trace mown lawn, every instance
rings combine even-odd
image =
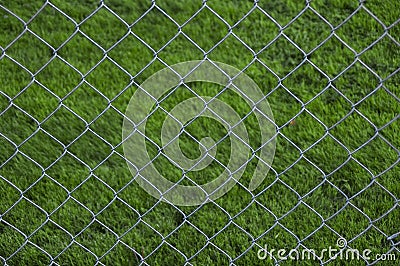
[[[351,248],[372,250],[370,264],[377,254],[394,253],[400,258],[399,250],[386,238],[400,231],[399,139],[400,87],[400,2],[392,0],[343,1],[275,1],[191,1],[175,0],[150,2],[129,0],[91,1],[0,1],[0,260],[7,265],[87,265],[98,263],[102,265],[184,265],[185,261],[193,265],[273,265],[273,259],[259,260],[256,253],[266,245],[272,249],[310,248],[318,251],[336,245],[337,238],[344,237]],[[215,202],[193,207],[173,206],[151,197],[134,181],[124,158],[121,134],[125,110],[138,85],[164,66],[206,58],[239,68],[256,82],[265,95],[273,112],[278,134],[274,162],[263,183],[252,194],[246,189],[257,164],[257,156],[250,160],[239,184]],[[188,85],[199,95],[215,97],[229,104],[242,117],[249,132],[250,147],[260,148],[260,129],[251,108],[242,98],[221,86],[196,82]],[[145,135],[159,146],[162,123],[174,106],[195,94],[182,86],[157,105],[147,124]],[[222,172],[229,159],[230,141],[225,139],[219,143],[215,162],[201,172],[188,173],[188,177],[200,183],[208,182]],[[227,134],[226,129],[211,118],[199,118],[185,129],[198,140],[208,136],[218,141]],[[181,179],[181,173],[162,154],[154,162],[160,173],[174,181]],[[182,135],[180,141],[183,153],[191,159],[200,155],[198,143],[187,135]],[[359,265],[367,263],[362,260],[330,261],[329,265]],[[156,157],[158,150],[149,143],[149,153]],[[303,260],[298,265],[315,265],[317,261]],[[292,260],[282,260],[280,265],[294,265]],[[385,261],[381,265],[398,265],[398,261]]]

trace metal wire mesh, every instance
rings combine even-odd
[[[0,162],[1,198],[0,223],[4,238],[10,237],[0,253],[0,258],[5,265],[16,265],[27,252],[33,252],[38,260],[53,265],[75,264],[72,259],[62,262],[62,258],[73,252],[85,254],[101,265],[109,264],[103,260],[121,249],[131,255],[132,264],[149,265],[150,258],[162,250],[171,257],[180,257],[187,265],[195,265],[203,250],[212,249],[232,265],[242,264],[240,260],[250,254],[254,259],[258,256],[252,251],[264,248],[263,237],[278,227],[295,239],[294,249],[310,248],[305,242],[327,229],[336,238],[342,237],[344,233],[329,225],[329,221],[350,209],[356,210],[367,220],[346,242],[351,246],[373,231],[386,241],[381,253],[400,255],[396,243],[398,230],[391,225],[398,217],[398,183],[389,188],[381,177],[396,171],[400,157],[397,132],[387,135],[382,132],[398,123],[399,113],[398,80],[400,68],[396,60],[383,63],[383,71],[379,58],[367,59],[365,55],[385,41],[399,50],[400,45],[396,31],[399,27],[400,18],[391,22],[384,21],[367,6],[365,1],[356,2],[356,8],[348,12],[345,19],[338,20],[330,14],[321,12],[309,1],[303,2],[301,10],[295,10],[290,19],[283,20],[259,1],[253,1],[247,10],[233,10],[233,18],[228,18],[206,1],[200,2],[186,20],[179,19],[159,1],[152,1],[132,22],[119,13],[118,5],[113,2],[101,1],[88,12],[73,16],[53,1],[41,2],[28,17],[9,7],[9,2],[0,1],[3,20],[15,20],[20,27],[9,30],[15,34],[2,37],[0,61],[14,66],[14,80],[20,80],[18,92],[12,95],[6,90],[10,77],[2,76],[0,95],[6,104],[0,106],[2,149],[2,158]],[[180,215],[181,222],[166,231],[145,220],[162,203],[149,200],[149,207],[140,209],[121,196],[133,183],[137,176],[121,179],[122,186],[115,188],[107,178],[100,178],[99,170],[112,158],[126,159],[121,149],[123,142],[114,143],[95,128],[100,119],[122,119],[125,115],[118,102],[122,95],[131,95],[131,86],[140,87],[141,76],[155,63],[168,68],[173,64],[159,56],[179,38],[183,38],[200,52],[200,60],[207,60],[225,41],[233,39],[247,49],[252,58],[241,67],[243,74],[254,65],[273,75],[276,81],[265,94],[266,99],[276,93],[293,100],[298,108],[290,119],[276,125],[276,134],[298,152],[297,158],[282,170],[275,169],[273,164],[270,173],[275,181],[256,192],[251,192],[241,183],[236,184],[251,197],[237,214],[231,215],[223,205],[213,200],[187,212],[176,206],[165,207]],[[319,73],[326,83],[306,100],[284,83],[307,65]],[[366,93],[357,99],[348,96],[335,83],[357,67],[378,81]],[[376,33],[372,27],[367,47],[354,47],[350,40],[336,33],[351,23],[352,19],[360,14],[383,30]],[[315,183],[306,193],[302,193],[284,179],[284,175],[302,161],[306,160],[321,176],[320,182]],[[342,114],[341,119],[331,123],[317,115],[310,106],[331,91],[349,105],[348,111]],[[356,147],[349,147],[331,132],[354,116],[362,117],[365,127],[372,127],[373,134],[359,137],[361,143]],[[307,158],[307,153],[328,139],[338,145],[346,158],[333,169],[327,169]],[[256,13],[278,29],[272,39],[264,40],[257,35],[256,45],[250,44],[235,31],[245,20],[252,24]],[[300,117],[305,114],[322,126],[324,132],[305,147],[291,140],[286,129],[295,126]],[[295,195],[295,205],[282,215],[272,210],[260,199],[264,193],[271,191],[274,184]],[[329,178],[344,169],[349,161],[355,162],[369,181],[359,180],[359,187],[353,195]],[[134,37],[137,41],[136,45],[145,46],[150,55],[144,66],[130,68],[123,59],[114,57],[112,53],[125,48],[135,53],[135,47],[126,48],[124,41]],[[330,215],[321,214],[323,209],[335,208],[320,202],[321,206],[306,203],[306,197],[318,191],[326,183],[344,200],[344,204]],[[126,81],[125,85],[114,88],[113,95],[101,90],[102,84],[96,84],[96,69],[106,63],[116,67]],[[375,141],[379,141],[381,148],[389,150],[393,156],[382,163],[384,169],[377,172],[370,169],[368,163],[354,155]],[[375,98],[378,93],[384,93],[395,111],[391,118],[378,121],[372,119],[359,107]],[[353,201],[360,195],[369,192],[381,195],[393,204],[373,219]],[[300,204],[320,218],[315,229],[300,236],[303,227],[288,227],[282,221],[296,211]],[[171,24],[172,32],[168,38],[154,34],[152,38],[140,36],[141,23],[153,11]],[[126,29],[116,41],[108,39],[113,31],[94,36],[86,33],[85,25],[105,15]],[[252,208],[259,208],[255,213],[272,215],[274,222],[269,226],[265,226],[260,234],[253,234],[235,219]],[[332,66],[340,70],[333,72],[325,65],[313,61],[312,55],[322,50],[329,42],[334,42],[333,47],[343,46],[352,59],[333,61]],[[199,36],[187,34],[184,28],[200,20],[210,19],[223,25],[224,31],[216,30],[215,36],[221,36],[214,43]],[[251,240],[234,255],[212,241],[232,227]],[[197,213],[210,204],[214,212],[224,214],[228,218],[209,232],[194,222]],[[204,243],[194,252],[188,255],[185,249],[174,244],[171,236],[182,230],[189,239],[192,235],[191,230],[205,238]],[[103,195],[94,194],[76,196],[79,189],[95,181],[109,193],[106,204],[95,210],[87,205],[96,203]],[[74,180],[69,187],[58,178],[64,170],[56,165],[65,160],[77,162],[84,169],[71,176]],[[69,104],[80,100],[81,95],[89,95],[88,100],[101,98],[101,104],[86,103],[91,108],[98,107],[96,115],[84,116]],[[278,73],[263,56],[276,46],[286,57],[284,64],[286,72]],[[315,31],[326,26],[328,33],[319,35],[319,40],[307,40],[307,33],[302,32],[307,15],[318,21]],[[100,216],[113,207],[133,220],[126,230],[116,230],[119,216],[104,221]],[[39,91],[47,93],[43,108],[42,120],[32,114],[33,110],[24,107],[24,101],[33,101]],[[131,232],[151,230],[157,240],[143,251],[143,240],[132,238],[130,243],[123,238]],[[60,230],[67,240],[47,245],[37,244],[37,238],[45,228],[50,233]],[[63,200],[48,197],[46,207],[37,203],[35,188],[42,185],[56,194],[65,194]],[[54,14],[64,27],[45,36],[39,23],[45,23],[50,14]],[[88,216],[89,224],[78,225],[80,219],[71,214],[71,223],[60,222],[56,217],[62,210],[68,214],[70,205],[77,210],[80,217]],[[86,152],[73,152],[76,145],[84,145],[84,150],[102,150],[104,155],[95,165],[85,160]],[[83,45],[86,41],[100,52],[82,51],[82,56],[90,59],[81,62],[81,55],[69,56],[68,47]],[[52,83],[42,79],[42,73],[55,68],[55,62],[62,64],[68,70],[56,72]],[[41,150],[31,150],[23,147],[32,142],[55,144]],[[10,169],[18,168],[32,174],[33,180],[23,176],[14,178]],[[38,45],[37,54],[27,54],[27,44],[33,40]],[[80,133],[63,142],[58,139],[63,133],[76,130]],[[331,55],[346,58],[332,49],[322,57],[328,62]],[[96,226],[104,230],[104,239],[92,235]],[[211,256],[198,264],[220,263],[219,259]],[[334,258],[317,259],[320,265],[335,263]],[[107,237],[113,238],[112,245],[104,247],[101,243]],[[360,259],[368,266],[383,259],[375,258],[370,260]],[[389,220],[388,228],[383,230],[376,223]],[[55,85],[66,91],[63,96],[54,92]],[[271,262],[279,264],[285,261],[274,256]],[[162,103],[156,101],[156,106],[168,115],[169,110],[162,110]],[[75,263],[87,264],[89,260],[80,258]],[[9,232],[14,232],[20,240],[11,239]],[[54,157],[53,146],[58,146],[60,150]],[[254,260],[245,264],[257,264],[263,261]],[[24,212],[25,220],[15,213]],[[151,197],[137,194],[141,200]],[[249,26],[244,29],[251,33],[254,29]],[[11,119],[16,112],[19,116],[17,120]],[[366,205],[376,204],[373,198]],[[108,81],[120,77],[105,77]],[[30,224],[30,230],[24,230],[26,224]],[[300,60],[296,60],[296,53],[300,53]],[[34,221],[30,216],[41,217]],[[83,94],[73,95],[83,89]],[[20,9],[27,8],[25,2]],[[293,52],[286,53],[291,46]],[[76,75],[78,82],[72,83]],[[64,36],[58,41],[58,34]],[[64,120],[58,118],[61,112]],[[266,143],[259,143],[258,149]],[[274,60],[273,54],[267,58]],[[216,157],[211,158],[221,164]],[[297,31],[289,33],[294,27]],[[300,179],[295,182],[306,182]]]

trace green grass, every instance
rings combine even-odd
[[[184,264],[187,258],[192,265],[223,265],[233,261],[235,265],[271,265],[273,260],[261,261],[256,257],[259,246],[290,249],[302,245],[318,250],[334,246],[339,234],[347,239],[352,248],[372,250],[371,261],[377,253],[395,252],[386,237],[400,231],[399,139],[400,83],[400,60],[400,23],[400,4],[394,0],[367,0],[350,20],[345,19],[360,6],[358,1],[312,1],[309,5],[328,21],[330,26],[309,9],[293,23],[288,24],[305,6],[304,1],[261,1],[246,19],[241,20],[255,5],[250,1],[207,1],[207,8],[199,1],[156,1],[157,7],[151,8],[151,1],[109,0],[99,9],[98,1],[49,1],[70,18],[48,5],[32,19],[45,1],[0,1],[0,4],[19,16],[21,21],[0,7],[0,210],[0,260],[10,265],[48,265],[52,260],[59,265],[89,265],[98,262],[108,265],[138,265],[143,257],[149,265]],[[209,59],[229,64],[246,72],[260,87],[272,108],[279,131],[274,162],[266,178],[252,196],[246,189],[257,162],[255,158],[250,161],[239,184],[217,201],[199,207],[176,207],[156,200],[147,194],[133,179],[124,159],[121,143],[122,115],[138,84],[168,64],[203,59],[206,53]],[[210,135],[217,141],[225,136],[226,130],[210,118],[197,119],[186,129],[196,140]],[[149,119],[145,134],[156,144],[161,145],[161,125],[167,114],[158,108]],[[231,91],[225,91],[217,98],[228,103],[243,117],[252,109]],[[179,102],[195,95],[182,86],[160,104],[168,112]],[[179,180],[181,173],[161,155],[154,161],[157,169],[171,180]],[[187,175],[200,183],[210,181],[224,169],[217,163],[212,163],[206,170]],[[250,132],[250,146],[259,147],[259,130],[254,114],[243,121]],[[200,154],[196,142],[186,135],[180,138],[180,146],[188,157],[195,158]],[[223,87],[194,82],[191,87],[198,95],[215,96]],[[218,147],[217,159],[225,164],[229,161],[230,142],[227,138]],[[282,36],[271,43],[281,30],[261,9],[283,27],[283,31],[303,52]],[[181,29],[184,34],[178,35],[178,28],[203,6],[202,11]],[[230,28],[209,9],[219,14],[241,41],[228,33]],[[154,156],[158,153],[154,145],[148,143],[149,153]],[[370,10],[387,28],[371,17],[363,8]],[[345,265],[362,265],[362,261],[347,261]],[[300,261],[300,265],[315,265],[314,261]],[[333,261],[328,265],[344,265],[345,261]],[[371,47],[372,43],[384,33],[388,34]],[[167,18],[159,9],[164,10],[176,23]],[[281,265],[293,265],[292,261],[281,261]],[[387,260],[381,265],[398,265]],[[335,35],[331,35],[331,26],[335,28]],[[89,36],[97,45],[85,38]]]

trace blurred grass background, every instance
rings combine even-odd
[[[107,265],[137,265],[144,258],[148,265],[184,264],[187,259],[193,265],[249,265],[272,264],[273,260],[261,261],[256,257],[260,246],[291,249],[301,245],[317,250],[335,246],[339,235],[345,237],[352,248],[371,249],[374,254],[392,252],[393,248],[387,237],[399,231],[399,168],[400,24],[400,3],[394,0],[326,1],[258,1],[257,6],[251,1],[155,1],[111,0],[99,5],[99,1],[0,1],[0,260],[9,265],[48,265],[52,261],[60,265],[89,265],[98,262]],[[245,189],[258,160],[250,160],[240,184],[217,201],[200,207],[177,207],[158,202],[144,191],[134,182],[124,159],[121,145],[122,115],[137,86],[152,74],[168,65],[206,57],[241,69],[254,80],[265,94],[274,114],[279,131],[274,162],[265,180],[253,196]],[[217,141],[226,135],[225,128],[204,117],[186,128],[197,140],[209,135]],[[158,108],[147,122],[146,135],[159,145],[161,125],[167,114]],[[243,117],[252,109],[234,93],[225,90],[218,98],[228,103]],[[194,96],[188,89],[180,88],[160,104],[168,112],[180,101]],[[216,163],[202,172],[189,174],[190,178],[205,183],[224,169]],[[174,180],[179,174],[166,158],[158,157],[155,163],[160,172]],[[259,147],[259,127],[251,114],[244,122],[250,133],[251,146]],[[223,87],[193,82],[190,87],[200,95],[215,96]],[[199,155],[197,142],[182,135],[181,146],[187,156],[195,158]],[[223,164],[229,160],[230,143],[228,138],[220,143],[217,157]],[[315,265],[314,261],[301,261],[298,265]],[[360,265],[361,261],[348,261],[346,265]],[[282,261],[280,265],[293,265],[290,261]],[[156,152],[149,144],[149,152]]]

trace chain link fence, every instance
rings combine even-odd
[[[0,259],[4,265],[167,265],[174,263],[188,265],[246,265],[275,264],[290,265],[295,258],[309,265],[336,265],[342,263],[397,265],[399,258],[399,184],[400,38],[400,7],[396,1],[234,1],[227,3],[215,1],[126,1],[93,2],[33,1],[0,1],[0,239]],[[150,102],[146,128],[141,128],[140,121],[132,122],[132,133],[142,136],[152,165],[172,182],[183,185],[199,187],[225,171],[234,179],[237,171],[243,171],[243,178],[225,195],[215,198],[208,194],[203,202],[192,206],[178,206],[163,202],[166,192],[149,183],[159,198],[150,196],[136,181],[148,179],[146,165],[138,166],[124,155],[123,146],[128,138],[121,138],[122,124],[130,98],[138,91],[142,92],[138,103]],[[156,97],[139,84],[165,67],[175,73],[174,64],[194,60],[227,63],[250,77],[260,88],[262,96],[253,101],[246,93],[230,94],[228,86],[205,85],[200,82],[181,83]],[[215,119],[201,120],[201,114],[207,110],[212,113],[212,103],[217,99],[230,104],[239,117],[236,123],[224,125],[224,112],[214,112]],[[174,113],[175,107],[192,97],[199,100],[203,107],[193,120],[181,123]],[[179,138],[178,147],[186,157],[201,159],[185,171],[167,152],[168,145]],[[230,169],[228,164],[232,138],[240,139],[247,156],[237,169]],[[160,138],[162,123],[167,118],[180,123],[181,127],[166,145]],[[273,124],[273,136],[267,139],[261,138],[264,125],[255,119],[257,112]],[[263,148],[272,140],[276,141],[275,159],[270,161],[262,156]],[[255,189],[249,189],[252,175],[258,168],[260,164],[263,177]],[[247,141],[233,129],[239,124],[246,124],[249,137]],[[208,162],[202,175],[193,170],[203,159]],[[263,102],[269,103],[275,120],[259,106]],[[212,136],[214,145],[202,140]],[[229,76],[227,83],[234,83],[235,77]],[[215,116],[222,126],[216,126]]]

